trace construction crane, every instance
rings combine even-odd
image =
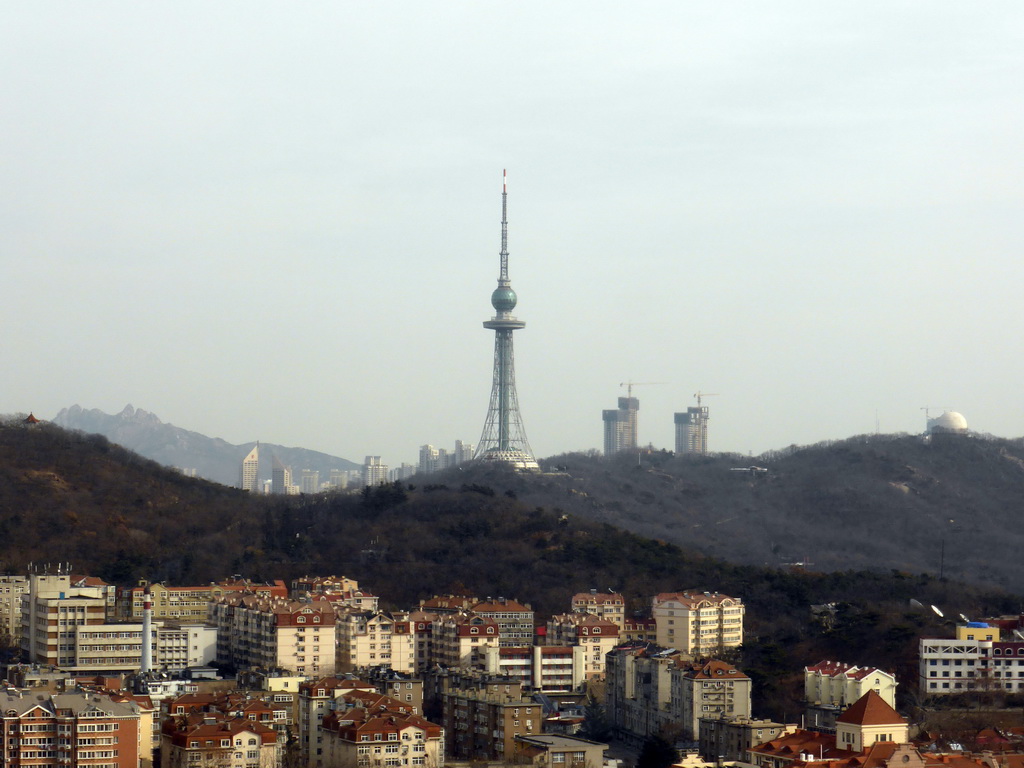
[[[698,407],[702,407],[702,398],[712,396],[719,396],[719,393],[705,393],[698,390],[693,396],[697,399]]]
[[[702,405],[702,399],[711,396],[718,396],[718,393],[706,393],[699,390],[693,395],[697,399],[699,416],[698,431],[696,443],[696,452],[702,454],[707,454],[707,441],[709,410],[707,407]]]
[[[632,398],[632,386],[663,385],[668,384],[665,382],[637,382],[630,381],[626,382],[620,382],[619,387],[627,386],[627,397]]]

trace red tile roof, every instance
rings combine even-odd
[[[839,723],[855,725],[872,725],[905,724],[906,720],[901,716],[874,691],[870,690],[853,704],[835,720]]]

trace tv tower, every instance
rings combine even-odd
[[[513,345],[513,331],[524,328],[526,323],[510,315],[517,303],[517,296],[511,286],[508,276],[507,221],[507,175],[503,170],[500,270],[497,287],[491,295],[491,302],[496,312],[495,316],[483,323],[483,328],[495,330],[495,342],[493,383],[489,406],[481,438],[474,459],[505,464],[518,469],[535,470],[539,468],[527,440],[519,408],[515,385]]]

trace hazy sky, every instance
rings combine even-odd
[[[638,387],[641,442],[673,448],[673,415],[709,391],[711,449],[753,452],[876,431],[922,431],[925,406],[962,411],[974,430],[1022,436],[1024,177],[1024,6],[1019,2],[507,3],[5,2],[0,27],[0,413],[30,411],[46,419],[72,403],[116,413],[128,402],[179,426],[238,443],[258,439],[361,459],[375,453],[392,465],[415,461],[418,445],[478,441],[490,393],[494,333],[482,329],[498,270],[502,168],[509,172],[510,272],[526,329],[515,334],[518,391],[527,434],[538,456],[602,446],[601,409],[614,407],[624,381],[661,383]]]

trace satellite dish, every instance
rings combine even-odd
[[[933,605],[929,606],[935,614],[941,618],[944,618],[944,614],[937,606]]]
[[[921,602],[913,598],[912,597],[909,601],[910,606],[914,608],[922,608],[925,606]]]

